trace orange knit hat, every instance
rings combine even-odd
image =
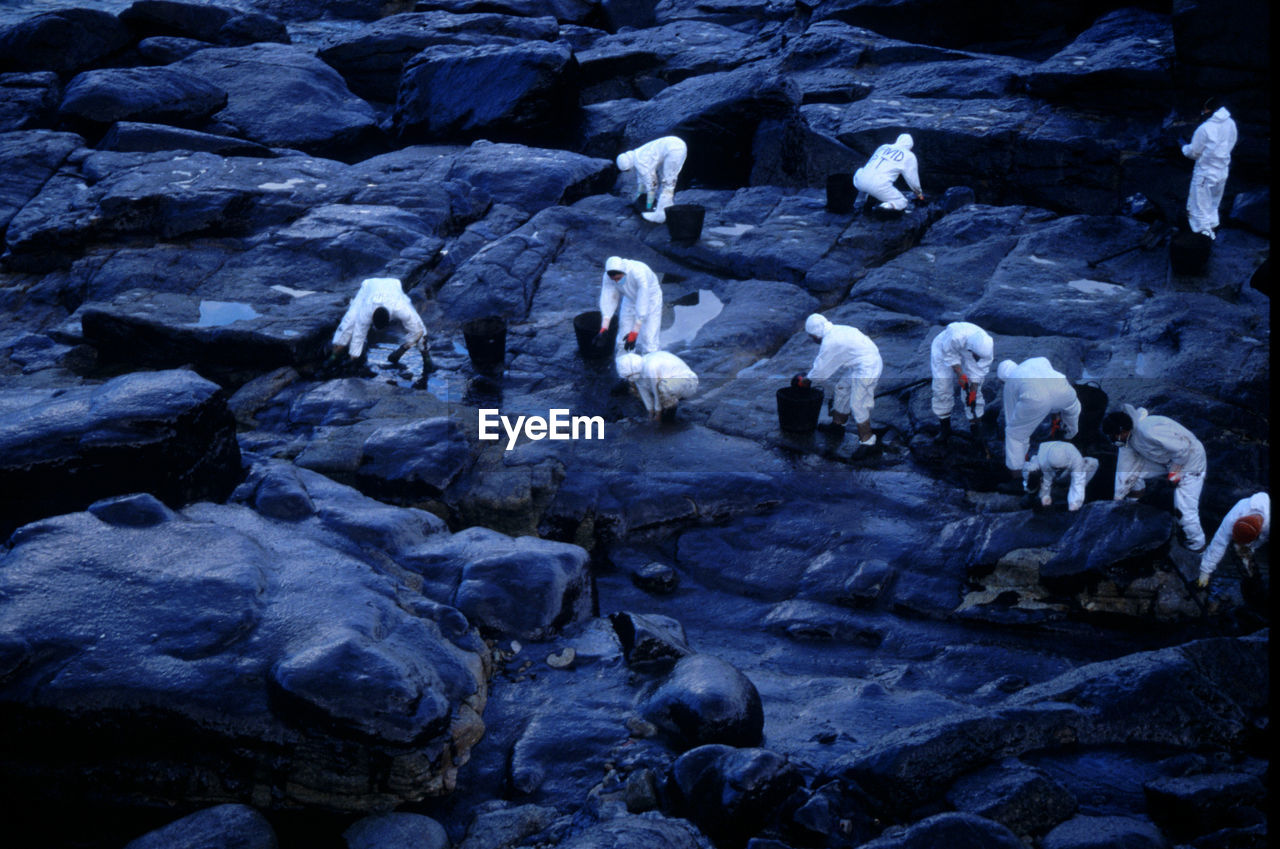
[[[1248,544],[1253,542],[1259,537],[1263,524],[1263,516],[1256,514],[1249,514],[1237,520],[1232,527],[1232,542],[1238,544]]]

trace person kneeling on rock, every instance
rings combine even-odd
[[[857,427],[860,445],[874,446],[877,440],[870,426],[870,412],[874,405],[875,388],[884,366],[877,347],[871,339],[854,327],[834,324],[816,312],[806,319],[805,331],[820,347],[810,370],[805,377],[806,381],[826,380],[840,374],[835,383],[832,402],[831,427],[842,431],[851,414]]]
[[[679,401],[692,396],[697,391],[698,381],[696,373],[679,357],[669,352],[659,351],[642,356],[632,353],[622,353],[616,360],[616,367],[620,377],[632,384],[644,405],[651,420],[657,421],[664,416],[673,416]]]
[[[402,343],[387,359],[395,365],[410,348],[417,347],[422,354],[424,378],[431,369],[431,360],[426,348],[426,330],[421,318],[403,288],[401,281],[395,278],[370,278],[363,281],[333,336],[330,362],[335,362],[346,355],[362,363],[366,356],[366,343],[371,332],[379,336],[393,321],[401,325]]]
[[[1049,441],[1041,444],[1036,455],[1024,465],[1022,472],[1024,488],[1030,491],[1032,475],[1040,474],[1039,495],[1041,505],[1048,508],[1052,503],[1051,490],[1055,481],[1065,475],[1069,475],[1068,510],[1072,512],[1078,511],[1084,503],[1086,485],[1095,475],[1099,467],[1099,460],[1092,457],[1083,457],[1075,445],[1062,441]]]
[[[900,135],[892,145],[881,145],[872,155],[866,164],[855,172],[853,179],[854,186],[859,192],[855,202],[855,210],[861,210],[869,194],[879,200],[881,209],[901,211],[906,209],[908,202],[905,196],[894,185],[900,175],[919,201],[923,201],[924,197],[919,180],[917,159],[912,151],[914,139],[906,133]]]

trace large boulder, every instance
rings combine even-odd
[[[449,790],[483,728],[479,716],[486,698],[488,652],[463,615],[406,587],[388,556],[362,549],[355,541],[359,528],[394,558],[397,546],[425,545],[439,530],[418,511],[384,508],[317,476],[305,482],[317,513],[301,520],[270,519],[243,505],[197,504],[180,516],[147,497],[93,504],[89,510],[24,526],[3,556],[5,630],[0,708],[21,745],[6,748],[5,773],[24,776],[34,798],[53,789],[110,801],[144,796],[176,803],[234,801],[281,807],[315,806],[352,811],[380,810]],[[52,761],[45,755],[52,744],[75,756]],[[61,586],[53,597],[44,589],[53,579]],[[78,565],[72,576],[64,570],[70,559]]]
[[[294,148],[312,154],[342,159],[363,158],[352,154],[358,151],[369,153],[378,138],[374,108],[351,93],[341,75],[306,49],[271,43],[258,43],[243,47],[213,48],[197,52],[171,66],[194,74],[228,92],[228,105],[213,117],[224,132],[272,147]]]
[[[732,845],[739,845],[758,831],[774,815],[775,811],[803,781],[798,769],[784,757],[767,749],[755,748],[736,748],[725,745],[704,745],[686,752],[671,765],[671,784],[674,808],[687,816],[713,839]]]
[[[526,18],[490,13],[454,13],[443,11],[425,11],[393,15],[373,22],[353,32],[343,32],[330,38],[317,54],[341,73],[354,93],[367,99],[388,103],[395,103],[402,73],[407,63],[429,46],[443,44],[465,45],[473,48],[485,45],[513,46],[532,40],[551,42],[558,38],[559,31],[554,19],[548,17]]]
[[[47,71],[23,73],[0,74],[0,133],[48,126],[54,119],[61,96],[61,87],[57,74]]]
[[[677,749],[688,749],[713,743],[740,747],[758,745],[762,739],[763,713],[760,696],[754,685],[745,675],[728,663],[711,655],[693,654],[679,660],[669,674],[643,700],[639,708],[641,714],[669,736]]]
[[[181,0],[136,0],[120,14],[120,20],[141,37],[170,36],[183,37],[218,45],[239,46],[262,42],[289,42],[290,38],[284,23],[271,16],[239,4],[227,3],[185,2]]]
[[[125,849],[199,849],[203,847],[240,847],[244,849],[276,849],[278,844],[275,832],[265,817],[253,808],[243,804],[230,803],[195,812],[127,843]]]
[[[117,68],[86,71],[73,78],[66,88],[60,110],[64,118],[103,125],[125,120],[160,123],[193,124],[202,121],[227,105],[227,95],[221,88],[192,73],[177,68],[157,67],[153,68]]]
[[[427,47],[404,67],[393,118],[395,133],[401,142],[466,141],[485,138],[501,141],[550,142],[567,138],[566,131],[576,123],[576,65],[567,43],[531,41],[508,45],[496,44],[477,47],[445,44]]]
[[[5,391],[0,397],[0,476],[3,504],[0,536],[35,518],[78,510],[103,497],[146,491],[174,507],[196,500],[225,498],[242,476],[235,426],[220,387],[187,370],[172,371],[128,374],[103,384],[55,392]]]
[[[70,8],[36,15],[0,31],[0,71],[51,71],[65,77],[91,66],[124,49],[133,41],[130,31],[114,14],[91,8]]]

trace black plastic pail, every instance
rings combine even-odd
[[[1170,262],[1173,273],[1179,275],[1197,275],[1202,273],[1208,262],[1213,242],[1209,237],[1202,234],[1179,230],[1170,240]]]
[[[826,182],[826,210],[833,213],[842,214],[847,214],[852,211],[856,195],[852,180],[852,175],[848,173],[836,173],[828,176]]]
[[[675,242],[691,244],[699,239],[704,221],[705,210],[703,206],[695,204],[677,204],[669,206],[665,209],[665,221],[671,240]]]
[[[463,332],[465,344],[472,363],[478,370],[491,369],[504,363],[505,355],[506,320],[498,316],[488,316],[463,323]]]
[[[814,387],[805,387],[787,386],[777,390],[776,398],[780,430],[791,433],[805,433],[814,431],[821,410],[824,394],[822,390]]]
[[[602,322],[601,314],[597,309],[579,314],[574,319],[574,328],[580,354],[587,359],[604,359],[613,355],[617,336],[617,322],[612,322],[602,341],[597,345],[596,338]]]

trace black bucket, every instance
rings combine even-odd
[[[502,365],[505,359],[506,319],[498,316],[490,316],[465,322],[462,327],[466,347],[472,363],[478,370],[486,370]]]
[[[826,180],[826,210],[833,213],[846,214],[852,212],[856,195],[852,180],[852,175],[848,173],[836,173],[828,176]]]
[[[777,390],[776,397],[780,429],[790,433],[808,433],[815,429],[822,405],[824,394],[822,390],[814,387],[805,387],[787,386]]]
[[[699,239],[704,221],[705,210],[703,206],[695,204],[676,204],[665,208],[665,222],[672,241],[682,243],[693,243]]]
[[[1180,230],[1170,240],[1170,260],[1173,273],[1177,275],[1197,275],[1202,273],[1208,262],[1213,242],[1211,238],[1202,234]]]
[[[601,312],[594,310],[576,315],[573,323],[579,351],[584,358],[597,360],[611,357],[614,351],[617,335],[617,322],[612,322],[602,341],[597,345],[596,338],[602,323]]]

